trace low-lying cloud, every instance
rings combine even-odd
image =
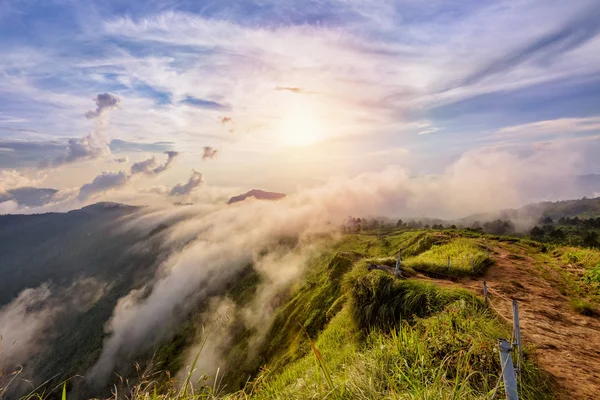
[[[51,334],[51,328],[60,312],[85,312],[103,296],[110,286],[106,283],[88,277],[78,279],[68,286],[61,288],[52,288],[50,283],[45,283],[35,288],[28,288],[20,292],[18,296],[11,302],[0,308],[0,371],[6,371],[20,364],[34,364],[31,358],[46,350],[48,338]]]
[[[539,149],[526,156],[519,156],[494,149],[470,151],[440,175],[414,178],[405,169],[390,167],[380,172],[362,174],[352,179],[334,179],[322,186],[301,191],[277,202],[259,201],[242,202],[231,205],[196,205],[152,211],[129,223],[134,225],[157,226],[177,215],[186,214],[167,229],[165,246],[178,244],[182,251],[171,256],[157,273],[154,282],[142,292],[133,291],[119,301],[106,327],[108,335],[101,356],[88,376],[102,382],[116,365],[148,350],[172,334],[174,327],[201,302],[212,301],[214,310],[228,310],[242,316],[241,320],[254,335],[252,345],[259,345],[273,317],[273,310],[265,306],[271,304],[281,290],[298,278],[311,256],[318,253],[323,234],[337,235],[339,224],[349,215],[403,217],[454,217],[502,208],[518,206],[543,196],[565,196],[569,191],[564,177],[556,177],[553,166],[555,157],[560,153],[566,177],[577,163],[577,157],[567,155],[559,149]],[[250,262],[263,279],[254,302],[231,310],[232,304],[225,297],[225,289]],[[223,353],[212,352],[205,363],[201,360],[202,372],[211,373],[222,364],[221,356],[227,353],[228,334],[221,331],[215,340],[215,348],[223,349]],[[170,194],[185,195],[202,181],[201,173],[194,171],[189,182],[172,187]],[[281,246],[281,237],[295,238],[296,246]]]

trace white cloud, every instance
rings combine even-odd
[[[546,135],[560,135],[584,132],[600,131],[600,117],[589,117],[587,118],[566,118],[542,121],[531,123],[512,126],[500,129],[494,134],[504,137],[513,137],[517,136],[526,137],[532,137]]]
[[[17,170],[13,169],[0,169],[0,194],[8,190],[17,188],[22,187],[30,187],[35,186],[42,182],[46,179],[46,175],[41,173],[36,173],[31,177],[25,175],[21,172]]]
[[[62,165],[84,160],[90,160],[110,155],[111,153],[109,145],[110,141],[105,132],[107,121],[109,111],[117,107],[120,101],[118,97],[111,94],[106,93],[102,94],[98,94],[94,100],[97,106],[96,110],[90,110],[85,114],[86,118],[95,120],[95,128],[86,136],[82,138],[72,138],[68,140],[67,153],[61,156],[45,160],[39,165],[43,168],[55,168]]]

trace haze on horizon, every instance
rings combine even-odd
[[[158,204],[219,202],[253,188],[291,193],[333,182],[400,189],[418,199],[442,196],[449,191],[477,193],[477,202],[454,198],[444,207],[414,208],[414,212],[436,211],[438,216],[504,206],[516,206],[528,201],[570,197],[564,178],[600,172],[600,1],[534,0],[485,2],[404,0],[369,2],[353,0],[299,1],[178,1],[140,2],[0,1],[0,213],[63,211],[106,200],[140,204]]]

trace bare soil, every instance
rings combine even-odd
[[[420,276],[419,279],[428,280],[443,286],[460,286],[471,290],[479,295],[483,293],[483,281],[486,281],[492,305],[505,319],[512,320],[512,299],[518,299],[523,346],[535,348],[534,356],[541,367],[553,375],[559,388],[558,399],[592,400],[600,399],[600,318],[580,315],[571,309],[568,297],[561,293],[558,274],[549,267],[541,270],[534,259],[524,254],[516,256],[496,244],[491,255],[496,263],[486,272],[485,276],[477,280],[468,278],[455,281],[428,278]]]

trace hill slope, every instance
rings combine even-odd
[[[449,230],[382,230],[322,238],[320,248],[305,260],[306,272],[290,286],[278,287],[278,294],[265,303],[260,297],[265,277],[250,263],[212,295],[228,308],[225,319],[209,321],[203,316],[220,313],[212,302],[198,301],[171,334],[147,352],[134,357],[142,365],[151,358],[155,359],[147,375],[120,364],[116,370],[130,382],[119,390],[140,399],[154,391],[165,399],[176,398],[190,364],[189,353],[199,352],[198,371],[214,376],[215,371],[205,366],[220,366],[218,386],[208,378],[195,384],[197,398],[240,398],[239,387],[251,398],[339,398],[450,397],[470,399],[487,398],[502,371],[495,350],[497,337],[510,337],[510,327],[501,316],[510,317],[508,297],[517,297],[522,303],[523,332],[527,346],[520,397],[538,399],[561,397],[563,392],[584,396],[594,392],[598,366],[592,361],[597,343],[588,339],[598,326],[597,312],[600,286],[600,251],[558,246],[544,246],[531,240],[492,236],[473,231]],[[57,381],[88,370],[101,353],[105,325],[119,299],[137,287],[143,296],[146,282],[164,259],[177,250],[162,245],[171,225],[186,221],[185,209],[175,219],[132,228],[127,222],[143,210],[112,205],[100,205],[66,214],[0,217],[0,252],[9,262],[0,265],[0,283],[12,281],[1,288],[4,295],[0,318],[10,313],[28,288],[34,289],[38,302],[21,314],[40,316],[39,310],[50,312],[52,320],[47,349],[35,348],[27,360],[39,380],[59,374]],[[110,395],[102,388],[91,388],[76,379],[67,384],[72,398]],[[249,304],[255,302],[268,312],[260,330],[244,325]],[[281,238],[273,251],[297,253],[303,246],[290,238]],[[481,279],[489,280],[494,308],[487,308],[480,297]],[[403,257],[399,278],[391,275],[399,251]],[[556,371],[551,361],[569,368]],[[204,348],[193,347],[207,338]],[[539,354],[529,344],[545,350]],[[540,366],[556,375],[552,379]],[[558,318],[552,310],[562,310]],[[194,383],[201,377],[194,373]]]

